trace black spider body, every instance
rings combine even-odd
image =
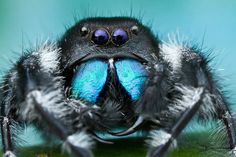
[[[15,156],[12,130],[13,120],[16,124],[33,123],[45,132],[56,135],[63,141],[64,145],[72,156],[86,157],[91,156],[90,149],[95,140],[105,143],[110,143],[96,136],[96,131],[102,131],[118,136],[123,136],[141,130],[146,130],[149,134],[148,143],[150,147],[148,155],[152,157],[159,157],[163,156],[172,142],[181,132],[192,118],[196,114],[204,120],[213,119],[221,119],[225,125],[231,155],[236,157],[235,148],[236,143],[234,123],[224,96],[213,77],[207,61],[198,50],[183,43],[177,43],[174,39],[167,43],[159,41],[148,28],[135,19],[126,17],[116,17],[114,18],[90,18],[82,20],[69,29],[57,43],[47,43],[42,46],[23,55],[5,77],[0,93],[1,107],[1,126],[4,156],[11,157]],[[128,130],[113,134],[112,129],[122,127]]]

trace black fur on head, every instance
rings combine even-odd
[[[98,17],[96,18],[89,18],[81,20],[68,30],[62,38],[60,42],[60,46],[62,50],[62,64],[63,68],[67,68],[74,64],[79,60],[88,54],[92,56],[92,55],[103,54],[109,55],[121,53],[126,54],[132,54],[137,55],[146,60],[153,60],[152,54],[157,55],[159,51],[158,40],[154,36],[149,28],[145,26],[136,19],[127,17],[114,17],[110,18]],[[91,37],[93,32],[97,29],[103,29],[107,31],[110,36],[112,35],[113,31],[118,28],[122,28],[128,33],[129,39],[125,44],[119,46],[115,45],[111,42],[107,44],[103,45],[98,45],[91,41]]]

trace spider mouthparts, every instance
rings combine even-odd
[[[139,116],[135,123],[129,128],[127,130],[116,133],[109,132],[109,134],[113,135],[114,136],[124,136],[129,135],[135,132],[139,129],[142,124],[143,126],[144,120],[142,116]]]
[[[108,141],[103,139],[93,132],[91,132],[92,135],[94,139],[101,143],[106,144],[114,144],[114,142]]]

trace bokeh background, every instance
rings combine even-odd
[[[131,15],[142,19],[143,22],[151,27],[154,33],[158,34],[161,39],[166,39],[168,34],[177,32],[185,39],[198,44],[202,47],[204,51],[213,50],[215,58],[211,64],[214,68],[216,73],[223,79],[220,80],[229,92],[231,102],[236,104],[236,60],[236,0],[145,0],[69,0],[0,0],[0,69],[2,74],[12,66],[8,60],[16,60],[23,50],[33,47],[38,41],[42,41],[48,39],[54,41],[58,39],[65,31],[67,27],[73,25],[76,19],[91,16],[127,16]],[[30,127],[22,137],[27,141],[26,145],[37,144],[42,142],[36,132]]]

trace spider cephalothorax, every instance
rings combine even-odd
[[[152,33],[149,28],[145,26],[136,19],[125,17],[116,17],[112,18],[88,18],[80,21],[68,30],[60,40],[54,44],[48,43],[21,57],[5,77],[0,93],[1,107],[1,126],[4,155],[10,157],[14,156],[14,147],[11,121],[18,122],[15,124],[33,123],[45,133],[58,136],[64,143],[65,148],[74,156],[87,157],[91,156],[90,150],[95,140],[105,143],[111,143],[96,136],[96,131],[102,131],[117,136],[124,136],[140,130],[145,130],[150,135],[148,142],[150,146],[148,155],[152,157],[159,157],[163,156],[172,142],[181,132],[192,118],[196,114],[204,120],[211,118],[219,118],[224,122],[228,137],[229,147],[232,156],[236,156],[235,150],[236,140],[233,120],[224,97],[217,84],[213,78],[207,60],[195,49],[185,44],[173,42],[167,43],[160,42]],[[126,128],[126,130],[118,133],[113,132],[113,128]]]

